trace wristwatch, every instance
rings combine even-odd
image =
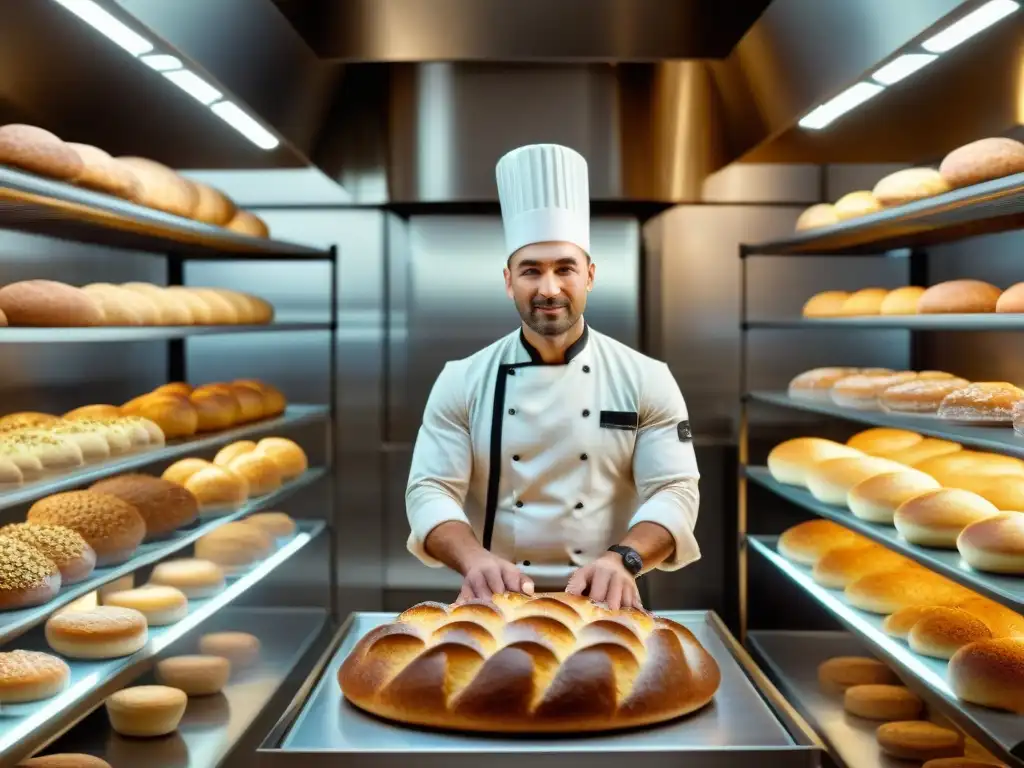
[[[608,551],[614,552],[620,555],[627,570],[634,576],[638,575],[643,568],[643,562],[641,557],[637,551],[629,547],[619,545],[615,545],[608,548]]]

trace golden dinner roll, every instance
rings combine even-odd
[[[964,477],[971,477],[976,483],[980,478],[1007,475],[1024,475],[1024,463],[1013,457],[978,451],[961,449],[961,450],[930,457],[915,464],[915,468],[932,476],[944,486],[955,487],[958,480]]]
[[[1010,510],[969,524],[963,528],[956,540],[956,547],[964,561],[974,569],[985,572],[1020,575],[1024,575],[1024,513]]]
[[[1012,175],[1024,171],[1024,144],[1011,138],[1003,137],[986,137],[956,148],[946,155],[940,164],[939,171],[946,182],[954,189]]]
[[[840,309],[839,314],[843,316],[857,316],[878,315],[883,301],[889,293],[888,289],[873,287],[855,291],[846,299]]]
[[[0,432],[16,430],[25,428],[38,427],[45,427],[59,423],[60,419],[53,415],[39,412],[29,411],[22,411],[8,414],[0,417]]]
[[[241,440],[229,444],[220,449],[213,459],[213,463],[219,466],[227,466],[236,458],[255,450],[257,445],[256,441],[246,440]]]
[[[193,436],[197,432],[199,420],[197,411],[188,398],[169,394],[149,394],[125,404],[122,408],[126,414],[140,416],[157,424],[167,439],[175,439]]]
[[[878,314],[888,316],[917,314],[918,303],[926,288],[915,286],[906,286],[889,291],[881,303]]]
[[[801,315],[806,318],[827,318],[840,316],[842,307],[851,294],[847,291],[835,290],[826,290],[813,295],[802,305]]]
[[[197,205],[191,216],[198,221],[216,226],[224,226],[233,219],[237,211],[237,206],[229,197],[219,190],[205,183],[186,178],[185,182],[194,188],[198,201]]]
[[[235,380],[232,385],[238,387],[245,387],[256,391],[261,395],[263,406],[263,416],[268,417],[281,415],[286,411],[287,399],[280,390],[271,385],[253,380]]]
[[[184,483],[184,487],[193,494],[199,503],[201,512],[208,515],[219,514],[239,509],[249,499],[249,486],[245,478],[225,468],[211,465],[190,476]]]
[[[223,569],[213,562],[196,558],[182,558],[163,561],[154,568],[150,577],[150,583],[154,585],[163,585],[175,588],[191,599],[209,597],[222,591],[226,585]]]
[[[858,432],[847,439],[846,444],[864,453],[871,455],[882,455],[913,446],[923,440],[923,436],[918,433],[908,430],[884,427],[873,427]]]
[[[909,371],[878,374],[870,374],[860,373],[842,379],[836,382],[830,391],[830,397],[835,404],[844,407],[862,410],[875,410],[879,408],[878,398],[888,388],[900,383],[916,379],[917,373]]]
[[[51,437],[69,441],[75,444],[81,452],[84,463],[90,463],[108,459],[111,454],[111,446],[96,425],[82,421],[69,421],[59,423],[38,429],[23,429],[17,434],[41,437]]]
[[[835,458],[863,457],[863,453],[852,447],[830,440],[814,437],[800,437],[785,441],[772,448],[767,457],[767,466],[771,475],[777,482],[806,488],[806,477],[809,470],[819,462]]]
[[[196,410],[198,421],[197,431],[201,433],[208,432],[223,431],[240,422],[241,412],[238,400],[230,395],[218,392],[205,391],[193,392],[189,397],[191,403]]]
[[[952,690],[962,700],[994,709],[1024,714],[1024,638],[1001,638],[976,642],[960,648],[949,661],[947,676]]]
[[[180,528],[189,525],[199,518],[199,504],[195,497],[186,489],[180,485],[165,479],[139,473],[129,473],[101,480],[90,487],[91,491],[113,495],[132,505],[142,516],[146,524],[146,540],[163,538]]]
[[[151,394],[169,394],[188,397],[193,393],[194,387],[187,382],[176,381],[178,382],[169,382],[159,386],[152,390]]]
[[[957,603],[956,606],[981,619],[989,628],[995,638],[1006,637],[1013,637],[1024,638],[1024,616],[1001,604],[989,599],[976,595]]]
[[[43,471],[42,461],[30,447],[10,440],[4,434],[0,432],[0,458],[14,465],[23,480],[33,480],[40,476]],[[12,474],[8,472],[8,478],[14,478]]]
[[[100,404],[81,406],[64,414],[62,418],[66,420],[108,418],[118,418],[121,414],[120,407],[112,405]]]
[[[997,301],[995,311],[998,313],[1019,313],[1024,312],[1024,282],[1019,282],[1004,290]]]
[[[173,733],[178,727],[186,709],[188,698],[183,691],[166,686],[148,685],[127,688],[117,692],[108,697],[105,704],[112,729],[123,736],[136,737],[158,737]]]
[[[182,286],[169,286],[163,289],[167,298],[175,301],[187,307],[190,323],[196,325],[213,325],[213,311],[205,301],[193,292],[190,288]]]
[[[777,547],[781,555],[794,562],[812,566],[829,551],[835,548],[867,542],[863,536],[828,520],[814,519],[790,527],[779,536]]]
[[[261,643],[257,637],[248,633],[232,631],[227,631],[206,634],[201,637],[199,643],[200,652],[205,655],[219,656],[228,659],[233,669],[243,669],[253,666],[259,659],[261,648]]]
[[[263,417],[263,400],[261,395],[250,388],[236,387],[226,383],[203,384],[194,391],[193,396],[197,396],[210,393],[215,393],[232,399],[237,405],[235,423],[242,424],[258,420]]]
[[[221,325],[237,324],[239,320],[238,313],[233,304],[214,290],[203,287],[191,287],[191,292],[207,304],[212,314],[212,324]]]
[[[138,179],[141,186],[139,202],[151,208],[182,217],[190,217],[198,204],[198,196],[195,190],[180,176],[168,167],[150,159],[132,156],[125,156],[117,158],[127,166]]]
[[[950,393],[944,397],[936,414],[941,418],[963,420],[996,421],[1012,422],[1014,406],[1024,398],[1024,390],[1007,382],[975,382]]]
[[[60,612],[50,617],[45,624],[45,636],[48,644],[55,651],[66,657],[74,659],[107,659],[129,656],[144,647],[148,639],[147,621],[141,612],[132,609],[113,606],[99,606],[88,610]]]
[[[287,482],[300,476],[308,470],[308,458],[302,448],[295,442],[287,438],[279,437],[266,437],[257,442],[256,452],[260,453],[270,458],[278,467],[282,475],[282,479]]]
[[[924,492],[942,488],[940,483],[928,474],[908,468],[900,471],[875,475],[864,480],[851,488],[847,495],[846,505],[855,516],[861,519],[876,523],[892,524],[895,511],[905,502]]]
[[[921,617],[910,629],[907,636],[908,644],[913,651],[919,654],[936,658],[948,659],[960,648],[967,644],[992,638],[992,632],[983,621],[966,611],[959,608],[949,607],[938,607]]]
[[[271,536],[259,527],[241,522],[229,522],[201,537],[195,544],[195,554],[197,558],[208,560],[218,565],[229,575],[247,568],[253,564],[264,559],[273,551],[274,542]]]
[[[236,457],[229,462],[227,469],[244,478],[248,484],[249,492],[249,497],[263,496],[277,490],[282,486],[283,480],[281,471],[273,460],[261,452],[251,451]]]
[[[950,606],[966,598],[971,592],[953,582],[923,568],[915,566],[868,574],[850,583],[844,590],[845,597],[852,606],[871,613],[889,615],[903,608],[914,605],[925,605]]]
[[[10,704],[32,702],[50,698],[64,690],[70,678],[70,668],[63,660],[48,653],[28,650],[13,650],[0,653],[0,704]]]
[[[12,523],[0,528],[0,537],[4,537],[16,539],[32,547],[57,566],[61,576],[61,587],[80,582],[92,574],[96,563],[96,554],[86,540],[76,531],[61,525],[47,525],[31,523]]]
[[[0,435],[0,443],[11,448],[5,454],[19,465],[24,473],[29,468],[21,464],[14,454],[18,451],[36,457],[44,470],[65,470],[82,466],[85,462],[81,449],[71,440],[51,434],[42,430],[19,430]]]
[[[844,589],[848,584],[865,575],[910,565],[910,560],[880,545],[872,543],[860,543],[830,549],[815,562],[812,571],[812,576],[817,583],[829,589]]]
[[[922,314],[963,313],[990,313],[995,311],[997,302],[1001,294],[1001,289],[991,284],[983,281],[971,279],[959,279],[939,283],[928,288],[920,298],[918,304],[918,312]]]
[[[806,476],[807,488],[816,499],[824,503],[840,506],[846,506],[849,491],[864,480],[876,475],[907,470],[904,466],[887,459],[865,455],[861,456],[829,459],[817,463],[808,469]]]
[[[228,230],[247,236],[267,238],[270,232],[269,228],[264,220],[249,211],[239,209],[230,221],[225,225]]]
[[[825,367],[806,371],[793,378],[788,385],[788,396],[797,399],[829,401],[831,388],[838,381],[856,374],[858,369],[846,367]]]
[[[882,210],[882,206],[870,191],[859,190],[848,193],[837,200],[834,206],[837,217],[842,221],[862,216]]]
[[[924,701],[903,685],[869,684],[848,687],[844,695],[844,710],[849,713],[866,719],[887,722],[902,720],[912,720],[921,716],[924,711]]]
[[[894,685],[899,683],[899,679],[886,664],[874,658],[859,656],[837,656],[820,663],[817,669],[818,682],[822,689],[829,694],[841,694],[852,687],[861,685],[880,684]]]
[[[84,164],[78,154],[56,135],[38,126],[15,123],[0,126],[0,165],[6,165],[39,175],[66,181],[72,180],[80,176],[84,169]]]
[[[945,610],[950,606],[918,605],[911,605],[896,611],[885,618],[882,625],[883,631],[890,636],[906,640],[912,628],[926,616],[936,612]]]
[[[156,666],[156,678],[159,683],[181,690],[189,697],[216,695],[221,692],[230,677],[231,665],[230,661],[222,656],[204,655],[185,655],[172,657],[159,661]]]
[[[921,761],[945,757],[952,757],[962,755],[964,743],[962,734],[955,730],[943,727],[928,721],[895,721],[880,725],[876,732],[876,738],[883,752],[896,758]]]
[[[941,488],[919,494],[901,504],[894,513],[893,524],[901,536],[909,542],[920,546],[956,549],[958,535],[969,524],[998,514],[999,510],[992,504],[977,494],[959,488]]]
[[[828,203],[820,203],[808,207],[800,214],[796,222],[795,227],[796,231],[803,231],[824,226],[828,226],[837,223],[839,219],[832,204]]]
[[[894,412],[921,413],[936,413],[945,398],[952,393],[962,389],[970,384],[966,379],[954,377],[947,379],[916,379],[899,383],[885,389],[878,397],[879,404],[883,410]]]
[[[135,201],[139,199],[141,192],[141,184],[129,167],[112,157],[105,151],[92,145],[68,142],[66,146],[75,152],[83,163],[83,171],[73,179],[76,185]]]
[[[0,535],[0,611],[12,610],[39,605],[48,602],[56,595],[61,585],[61,578],[58,566],[35,547],[17,539]]]
[[[280,540],[292,536],[296,530],[296,523],[290,516],[283,512],[270,511],[253,514],[247,517],[241,522],[256,526],[273,538]]]
[[[58,525],[72,529],[81,535],[95,552],[97,567],[104,567],[124,562],[132,556],[145,536],[146,528],[145,520],[134,506],[115,496],[91,491],[71,491],[54,494],[36,501],[27,512],[27,523]]]
[[[889,207],[896,206],[948,192],[951,188],[949,183],[938,170],[927,167],[913,167],[899,170],[884,177],[877,182],[872,193],[882,206]]]
[[[0,309],[5,315],[8,325],[14,327],[91,327],[104,325],[105,319],[102,309],[92,296],[79,288],[51,280],[34,279],[10,283],[0,288]]]
[[[171,586],[150,584],[145,586],[129,590],[111,593],[105,596],[104,603],[106,605],[137,610],[146,618],[148,626],[164,626],[175,623],[188,615],[188,599],[183,592]]]
[[[175,462],[165,469],[161,476],[165,480],[184,486],[188,479],[205,468],[212,466],[210,462],[199,458],[191,457]]]

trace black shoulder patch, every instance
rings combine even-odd
[[[677,434],[680,442],[688,442],[692,440],[692,431],[688,419],[677,423]]]

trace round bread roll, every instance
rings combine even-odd
[[[76,143],[67,143],[66,146],[74,151],[83,163],[82,173],[75,177],[74,181],[77,185],[130,200],[139,200],[141,192],[141,184],[133,172],[125,165],[100,148],[91,145]]]
[[[882,625],[883,631],[890,636],[906,640],[915,625],[925,617],[933,613],[946,610],[949,606],[912,605],[901,609],[887,616]]]
[[[968,386],[969,382],[965,379],[956,377],[948,379],[917,379],[903,382],[886,388],[878,397],[879,404],[883,410],[891,412],[924,413],[936,413],[945,397]]]
[[[262,397],[264,417],[278,416],[286,412],[287,399],[280,390],[266,383],[254,380],[237,380],[231,383],[236,387],[245,387],[257,391]]]
[[[0,327],[7,327],[8,325],[7,319],[3,312],[1,310],[0,313]]]
[[[894,513],[893,523],[902,538],[919,546],[956,549],[958,536],[967,525],[999,514],[999,510],[984,498],[972,492],[956,488],[940,488],[919,494],[901,504]]]
[[[194,436],[198,430],[199,417],[195,407],[188,398],[169,394],[159,394],[157,395],[147,395],[125,404],[122,408],[126,414],[140,416],[157,424],[167,439],[174,439]]]
[[[840,308],[839,314],[843,316],[859,316],[878,315],[883,302],[889,293],[888,289],[873,287],[857,290],[849,296]]]
[[[227,466],[236,458],[255,450],[257,442],[249,440],[244,440],[231,443],[220,449],[213,459],[213,463],[219,466]]]
[[[824,460],[815,464],[808,469],[806,476],[807,488],[816,499],[824,503],[839,506],[845,506],[851,489],[868,478],[880,474],[905,471],[906,467],[890,460],[872,456],[859,456]]]
[[[918,313],[925,314],[958,313],[989,313],[995,311],[997,302],[1001,294],[1001,289],[984,281],[969,279],[961,279],[942,282],[928,288],[920,298],[917,307]]]
[[[195,544],[195,554],[197,558],[208,560],[218,565],[229,575],[246,569],[253,564],[264,559],[273,551],[274,542],[270,535],[258,527],[241,522],[230,522],[201,537]]]
[[[1024,513],[1012,511],[992,516],[969,524],[963,528],[956,540],[956,546],[965,562],[976,570],[987,572],[1020,575],[1024,575]]]
[[[0,164],[9,166],[43,176],[68,181],[75,179],[83,173],[84,165],[79,155],[56,135],[36,126],[14,123],[0,126]]]
[[[34,431],[22,430],[17,432],[4,435],[2,439],[5,444],[17,446],[37,457],[42,465],[43,469],[50,470],[65,470],[83,466],[85,461],[81,450],[74,441],[49,433],[39,430]]]
[[[955,730],[945,728],[928,721],[896,721],[883,724],[876,730],[876,738],[884,753],[897,758],[922,761],[938,758],[960,756],[963,752],[964,743],[962,734]]]
[[[104,760],[87,754],[71,753],[59,753],[27,759],[17,764],[17,768],[112,768],[112,766]]]
[[[963,420],[996,421],[1012,422],[1014,406],[1024,398],[1024,390],[1006,382],[975,382],[952,392],[945,396],[939,406],[936,414],[941,418]]]
[[[191,599],[209,597],[222,591],[225,586],[224,572],[218,565],[210,561],[193,558],[165,560],[156,566],[150,575],[150,583],[156,585],[164,585],[175,588]]]
[[[129,656],[144,647],[148,639],[147,623],[143,614],[136,610],[111,606],[100,606],[87,610],[81,611],[65,610],[48,618],[45,627],[45,636],[50,647],[56,652],[73,659],[107,659]]]
[[[191,394],[189,398],[197,413],[198,419],[198,426],[197,431],[201,433],[222,431],[230,428],[240,421],[241,411],[238,400],[230,395],[218,392],[206,391],[199,391]]]
[[[856,517],[875,523],[893,524],[895,511],[905,502],[927,491],[937,490],[941,488],[940,483],[926,473],[907,468],[901,471],[880,474],[867,478],[851,488],[847,496],[846,505]]]
[[[227,658],[208,655],[183,655],[160,660],[156,666],[156,679],[161,684],[181,690],[189,697],[216,695],[221,692],[230,677],[231,665]]]
[[[964,646],[953,655],[949,662],[947,674],[950,685],[955,694],[964,701],[995,709],[1024,715],[1024,638],[1001,638],[981,641]]]
[[[269,511],[250,515],[241,522],[258,527],[267,534],[278,541],[288,538],[296,532],[296,523],[290,516],[283,512]]]
[[[835,290],[826,290],[810,297],[803,306],[801,312],[802,316],[806,318],[827,318],[840,316],[842,307],[851,294],[847,291]]]
[[[951,188],[959,188],[1015,174],[1024,171],[1024,144],[1010,138],[1002,137],[990,137],[974,141],[955,149],[945,156],[940,165],[939,172]]]
[[[202,470],[214,465],[206,460],[194,457],[190,457],[175,462],[165,469],[161,476],[165,480],[184,486],[188,479]]]
[[[259,660],[261,644],[257,637],[249,633],[227,631],[206,634],[201,637],[199,643],[199,649],[202,654],[222,657],[229,661],[233,669],[244,669],[252,666]]]
[[[857,374],[841,379],[835,383],[830,391],[830,397],[835,404],[844,407],[862,410],[876,410],[879,406],[878,399],[881,394],[890,387],[917,378],[917,373],[909,371],[878,374]]]
[[[57,417],[49,414],[28,411],[30,412],[17,412],[5,415],[0,418],[0,432],[18,430],[25,428],[40,427],[44,427],[57,424],[61,420]]]
[[[900,685],[869,684],[854,686],[846,689],[844,696],[844,710],[849,713],[866,719],[887,722],[902,720],[914,720],[924,713],[924,704],[921,698],[905,687]]]
[[[817,669],[818,682],[822,689],[829,694],[842,694],[851,687],[863,685],[894,685],[899,683],[899,679],[887,665],[875,658],[855,656],[841,656],[831,658],[820,664]]]
[[[190,476],[184,483],[184,487],[192,493],[199,502],[201,513],[205,515],[214,515],[221,514],[239,509],[249,499],[249,486],[245,478],[223,467],[211,465]]]
[[[195,191],[198,203],[192,215],[194,219],[209,224],[217,226],[224,226],[232,220],[237,212],[237,207],[230,198],[220,191],[204,183],[191,179],[184,179]]]
[[[64,690],[70,678],[70,668],[63,660],[44,652],[24,650],[15,650],[0,653],[0,704],[26,703],[50,698]]]
[[[994,638],[1009,637],[1024,638],[1024,616],[990,599],[976,595],[957,603],[956,607],[963,609],[982,620],[991,631]]]
[[[162,429],[152,421],[141,417],[133,416],[121,416],[116,418],[110,418],[87,420],[90,424],[94,424],[100,429],[110,445],[112,455],[125,453],[137,448],[156,447],[165,445],[165,439]]]
[[[832,204],[828,203],[819,203],[806,208],[799,216],[795,225],[796,231],[804,231],[810,229],[831,225],[837,223],[839,219]]]
[[[81,452],[83,461],[87,463],[101,461],[109,458],[111,454],[111,446],[104,434],[96,424],[83,421],[63,422],[42,429],[32,430],[22,430],[19,434],[40,437],[51,437],[69,441],[75,444]]]
[[[115,496],[130,504],[141,514],[146,524],[146,541],[165,537],[180,528],[189,525],[199,518],[199,504],[195,497],[183,487],[170,481],[148,475],[131,473],[109,478],[95,483],[90,490]]]
[[[194,387],[187,382],[170,382],[157,387],[149,394],[170,394],[188,397],[193,393]]]
[[[168,286],[162,289],[166,298],[175,302],[178,306],[183,305],[187,307],[188,317],[191,324],[198,325],[212,325],[214,314],[210,306],[189,288],[182,286]]]
[[[133,555],[146,534],[145,520],[134,506],[112,495],[90,491],[72,491],[55,494],[37,501],[29,509],[27,519],[28,523],[59,525],[72,529],[82,536],[96,554],[96,565],[102,567],[123,563]]]
[[[917,314],[917,308],[920,298],[925,292],[926,288],[915,286],[907,286],[891,290],[886,296],[879,307],[879,314],[888,316],[901,315],[912,315]]]
[[[36,548],[20,540],[0,535],[0,611],[9,610],[39,605],[48,602],[57,594],[61,585],[60,572],[57,565]]]
[[[790,381],[788,387],[788,396],[795,399],[830,401],[830,391],[833,385],[838,381],[856,374],[858,369],[845,367],[828,367],[812,369],[799,374]]]
[[[908,606],[919,605],[952,606],[972,595],[970,591],[941,576],[915,565],[866,575],[850,583],[844,590],[845,597],[852,606],[868,612],[886,616]]]
[[[280,437],[266,437],[258,441],[256,451],[270,458],[278,467],[285,482],[295,479],[305,473],[308,469],[308,459],[302,448],[295,442],[289,439]]]
[[[17,327],[92,327],[105,325],[105,318],[102,309],[92,296],[79,288],[49,280],[26,280],[8,284],[0,289],[0,309],[5,315],[9,325]]]
[[[816,582],[829,589],[843,589],[858,578],[873,573],[909,566],[911,562],[906,558],[879,545],[872,543],[861,543],[847,546],[832,548],[817,560],[812,569],[812,576]]]
[[[880,203],[870,191],[860,190],[848,193],[837,200],[834,207],[839,220],[846,220],[877,212],[883,209]]]
[[[198,204],[198,196],[194,188],[170,168],[150,159],[129,156],[117,158],[130,169],[138,179],[141,187],[139,198],[140,203],[151,208],[187,218],[193,214]]]
[[[90,420],[100,418],[116,418],[121,415],[121,411],[119,407],[111,405],[89,405],[74,409],[66,413],[61,417],[65,420],[76,420],[81,419]]]
[[[185,712],[188,699],[183,691],[165,686],[148,685],[127,688],[112,694],[106,701],[105,705],[112,728],[121,735],[132,737],[152,737],[165,736],[176,731]]]
[[[225,225],[228,230],[247,236],[267,238],[271,232],[265,221],[251,212],[239,209],[230,221]]]
[[[263,400],[261,395],[249,388],[237,387],[224,383],[213,383],[204,385],[196,389],[192,396],[211,394],[215,394],[230,398],[237,404],[237,414],[235,420],[237,424],[249,423],[261,419],[263,415]]]
[[[111,593],[104,598],[105,605],[137,610],[145,616],[148,626],[164,626],[175,623],[188,615],[188,599],[182,591],[171,586],[150,584],[139,588]]]
[[[12,440],[0,433],[0,458],[14,464],[23,479],[30,480],[37,478],[43,471],[43,465],[37,454],[27,446]]]
[[[998,313],[1019,313],[1024,312],[1024,282],[1020,282],[1011,286],[1002,293],[997,301],[995,311]]]
[[[979,478],[1006,475],[1024,475],[1024,462],[1017,458],[984,452],[968,450],[961,450],[928,458],[916,464],[915,468],[931,475],[945,486],[954,486],[958,479],[964,476],[972,476],[975,480]]]
[[[192,294],[197,296],[207,304],[212,313],[212,324],[222,325],[227,324],[237,324],[239,320],[238,313],[233,304],[212,289],[200,287],[191,287]]]
[[[866,454],[879,456],[913,446],[923,440],[923,436],[915,432],[901,429],[882,427],[873,427],[858,432],[847,439],[846,444]]]
[[[261,452],[250,451],[232,459],[226,468],[244,478],[248,484],[249,498],[261,496],[271,493],[282,487],[283,480],[281,471],[273,460]]]
[[[812,566],[830,550],[841,547],[867,543],[867,539],[829,520],[815,519],[791,526],[779,536],[777,547],[779,552],[789,560],[806,565]]]
[[[29,523],[13,523],[0,528],[0,537],[16,539],[34,548],[56,565],[60,572],[62,586],[78,583],[88,577],[93,572],[96,562],[96,555],[92,548],[80,534],[69,528],[59,525],[44,525]]]
[[[918,654],[947,660],[960,648],[967,644],[992,638],[992,632],[983,621],[966,611],[959,608],[947,607],[938,607],[921,617],[909,630],[907,640],[911,649]]]
[[[872,193],[882,206],[889,207],[901,205],[917,200],[932,197],[950,191],[950,185],[938,170],[926,167],[902,169],[886,176],[877,182]]]

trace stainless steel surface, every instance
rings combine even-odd
[[[980,572],[973,569],[962,560],[958,551],[921,547],[909,543],[901,538],[894,527],[865,521],[856,517],[847,509],[819,502],[806,490],[782,484],[774,480],[766,467],[747,466],[746,476],[776,494],[819,516],[835,521],[872,539],[920,563],[941,574],[997,601],[1017,610],[1024,608],[1024,578]]]
[[[275,492],[250,500],[238,510],[218,516],[202,516],[196,524],[188,528],[179,529],[166,538],[141,544],[131,559],[119,565],[94,569],[90,577],[78,583],[63,587],[55,597],[43,605],[0,613],[0,643],[11,641],[36,626],[45,622],[55,610],[85,595],[114,580],[160,561],[184,549],[206,534],[226,523],[241,519],[255,512],[272,509],[298,491],[324,477],[325,471],[321,468],[314,468]]]
[[[297,534],[282,543],[272,555],[241,573],[228,577],[228,585],[223,591],[209,598],[189,600],[189,615],[170,626],[149,628],[147,646],[130,656],[102,661],[69,660],[71,675],[68,687],[60,694],[41,702],[5,706],[4,728],[0,733],[0,760],[13,763],[31,754],[65,731],[94,709],[102,705],[106,697],[143,673],[163,651],[255,585],[323,531],[323,522],[298,521]],[[19,646],[26,649],[46,651],[48,647],[41,629],[23,638]]]
[[[702,766],[734,765],[737,758],[772,765],[816,765],[816,750],[805,742],[802,734],[794,738],[780,722],[735,659],[716,628],[703,612],[662,612],[664,616],[686,625],[719,663],[723,680],[712,705],[676,722],[631,732],[567,738],[508,737],[448,733],[407,728],[370,717],[344,702],[337,681],[338,669],[351,648],[368,630],[394,619],[394,614],[362,613],[354,615],[340,633],[329,657],[308,697],[296,702],[302,709],[285,714],[296,717],[285,734],[280,734],[281,723],[261,749],[261,758],[271,766],[298,760],[309,766],[348,764],[366,766],[406,765],[411,758],[420,766],[478,765],[483,754],[490,765],[513,765],[529,759],[531,765],[574,765],[583,759],[596,766],[620,764],[623,758],[635,756],[654,766],[678,765],[679,760],[699,760]]]
[[[910,315],[898,316],[874,316],[839,318],[798,318],[774,320],[753,320],[747,322],[747,329],[784,329],[859,330],[896,329],[942,331],[995,331],[1024,330],[1024,314],[985,313],[981,314]]]
[[[914,654],[904,642],[889,636],[882,630],[883,616],[864,612],[850,606],[842,596],[842,592],[825,589],[814,581],[808,568],[789,561],[776,551],[777,537],[755,536],[747,539],[751,548],[766,559],[800,588],[823,609],[857,636],[871,652],[893,666],[911,688],[915,690],[931,705],[937,708],[999,757],[1015,765],[1024,765],[1024,736],[1019,715],[999,711],[960,701],[953,692],[947,680],[947,661]]]
[[[259,333],[321,331],[329,330],[330,325],[322,323],[298,323],[281,322],[261,325],[166,326],[142,327],[33,328],[25,327],[0,327],[0,344],[59,344],[100,343],[178,339],[196,336],[215,336]]]
[[[50,746],[47,753],[85,753],[105,759],[114,768],[212,768],[221,764],[269,704],[286,680],[301,672],[297,666],[325,625],[327,617],[323,609],[275,607],[238,609],[229,607],[218,612],[202,625],[202,632],[235,631],[253,634],[260,640],[259,660],[251,667],[235,670],[222,692],[216,695],[190,698],[183,718],[175,733],[168,737],[141,739],[121,736],[111,729],[106,712],[97,710]],[[194,638],[187,637],[176,642],[160,655],[164,658],[197,650]],[[239,756],[239,765],[251,765],[252,755]],[[135,682],[142,685],[150,682],[148,675]]]

